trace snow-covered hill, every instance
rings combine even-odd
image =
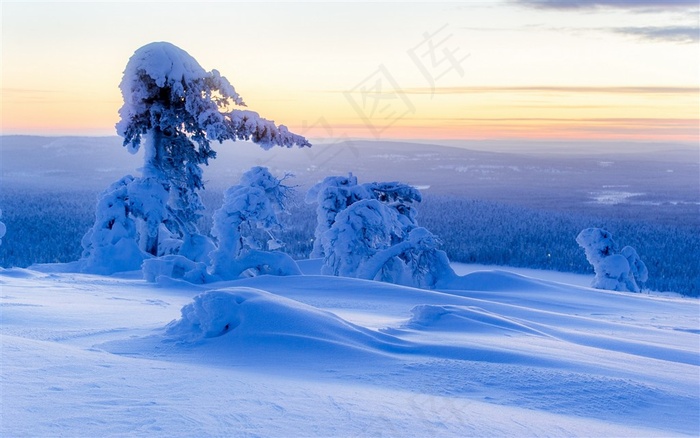
[[[586,288],[590,278],[542,271],[496,271],[465,265],[455,267],[462,275],[461,290],[428,291],[369,281],[313,275],[319,267],[313,261],[303,264],[304,276],[258,277],[201,286],[165,279],[153,284],[140,279],[140,273],[104,277],[56,272],[56,266],[0,270],[2,325],[2,407],[1,436],[565,436],[697,436],[700,432],[700,308],[698,300],[673,296],[608,292]]]

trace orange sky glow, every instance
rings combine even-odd
[[[198,22],[179,30],[160,25],[163,15],[182,16],[192,5],[174,3],[165,12],[155,3],[146,2],[135,17],[128,13],[129,4],[3,2],[2,134],[61,135],[114,135],[122,98],[118,86],[124,66],[135,49],[151,41],[169,40],[186,50],[208,70],[216,68],[233,83],[253,111],[308,137],[331,141],[352,138],[387,139],[545,139],[698,142],[700,117],[700,62],[697,36],[698,8],[663,8],[647,11],[604,6],[582,11],[528,7],[525,1],[487,3],[395,4],[278,3],[274,9],[267,3],[201,4],[202,12],[250,16],[265,13],[267,22],[239,23],[235,37],[229,31]],[[677,40],[679,24],[690,28],[687,39]],[[660,38],[668,27],[676,30],[669,39]]]

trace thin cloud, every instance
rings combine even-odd
[[[517,92],[524,93],[580,93],[589,94],[593,93],[604,94],[698,94],[700,90],[696,87],[641,86],[476,86],[472,87],[438,87],[433,89],[429,87],[409,88],[403,90],[404,93],[411,94],[463,94],[486,93]]]
[[[54,93],[58,93],[58,91],[54,90],[37,89],[17,88],[2,88],[1,91],[4,94],[25,94]]]
[[[698,0],[515,0],[517,4],[543,9],[587,9],[599,7],[607,7],[627,9],[660,9],[698,7]]]
[[[564,118],[542,117],[511,117],[495,118],[473,117],[415,117],[406,119],[411,120],[440,121],[469,122],[546,122],[569,123],[603,123],[619,125],[620,124],[638,124],[645,127],[651,123],[660,125],[679,126],[691,125],[695,126],[697,123],[697,119],[683,118],[631,118],[627,117],[591,118]]]
[[[697,43],[700,39],[700,28],[687,26],[670,26],[666,27],[634,27],[612,28],[613,32],[639,38],[644,40],[670,42],[685,43]]]
[[[558,27],[536,24],[519,27],[519,30],[527,31],[532,30],[548,31],[558,33],[562,32],[577,35],[584,35],[588,33],[596,33],[603,32],[629,36],[639,40],[655,42],[669,42],[685,44],[696,43],[700,41],[700,28],[696,25],[656,26],[630,27],[596,28],[574,27]],[[514,29],[498,28],[472,27],[463,27],[462,29],[471,31],[490,32],[500,32]]]

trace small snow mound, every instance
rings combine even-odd
[[[332,313],[258,289],[243,287],[235,287],[224,289],[204,292],[194,298],[193,302],[184,306],[181,311],[181,319],[171,322],[166,329],[166,335],[173,336],[185,341],[198,341],[207,338],[226,337],[227,346],[236,349],[244,349],[249,352],[253,349],[294,349],[302,351],[313,351],[330,347],[344,349],[385,350],[398,341],[394,338],[351,323]],[[225,347],[222,343],[219,347]]]
[[[429,305],[421,305],[411,308],[412,318],[409,320],[408,325],[414,325],[427,326],[432,325],[439,321],[442,316],[447,315],[451,311],[446,307],[453,307],[451,306]]]
[[[454,289],[467,290],[490,291],[518,291],[539,290],[552,288],[554,286],[545,282],[510,272],[497,270],[491,271],[478,271],[460,277],[456,277],[445,284],[441,284],[439,289]]]
[[[478,333],[488,333],[495,332],[502,333],[503,331],[542,335],[544,334],[519,322],[473,306],[437,305],[419,305],[411,309],[412,316],[403,327],[420,330],[451,331]]]
[[[216,291],[206,292],[195,297],[193,302],[184,306],[181,311],[182,318],[170,324],[167,330],[168,334],[175,334],[192,338],[208,338],[221,336],[238,327],[241,321],[240,305],[250,296],[255,294],[255,289],[239,288],[238,292]]]

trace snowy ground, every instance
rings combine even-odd
[[[460,264],[463,290],[427,291],[353,279],[315,276],[259,277],[201,287],[166,279],[151,285],[133,274],[107,277],[17,269],[0,270],[2,325],[2,404],[0,436],[446,436],[697,436],[700,432],[700,301],[671,295],[616,293],[585,288],[591,278],[552,272],[516,270],[499,271]],[[310,261],[303,268],[310,275],[318,268]]]

